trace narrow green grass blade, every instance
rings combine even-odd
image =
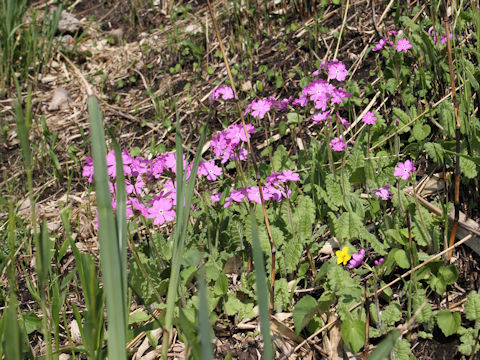
[[[121,263],[122,269],[121,273],[122,277],[122,291],[124,295],[125,304],[124,304],[126,316],[128,312],[127,295],[127,270],[126,272],[127,264],[127,243],[126,239],[127,233],[126,210],[126,198],[125,179],[123,165],[122,155],[120,147],[113,134],[109,131],[115,153],[116,163],[116,212],[117,234],[121,259]]]
[[[381,341],[374,351],[368,356],[368,360],[381,360],[388,359],[391,352],[400,336],[400,334],[397,330],[393,330],[385,339]]]
[[[198,284],[199,288],[199,324],[200,338],[201,352],[202,360],[209,360],[213,359],[213,353],[210,334],[211,334],[211,329],[209,321],[209,316],[210,312],[208,308],[208,298],[205,277],[204,265],[199,268],[197,275]]]
[[[11,292],[9,298],[9,302],[5,313],[6,319],[4,320],[8,325],[8,331],[5,332],[4,337],[4,341],[5,359],[10,360],[19,360],[24,359],[23,352],[24,345],[23,336],[19,324],[17,317],[17,305],[15,296],[13,292]]]
[[[270,331],[269,314],[269,301],[270,297],[266,277],[263,255],[260,244],[257,225],[253,208],[250,211],[250,217],[252,236],[253,250],[253,254],[255,270],[256,290],[259,309],[260,327],[264,344],[263,354],[262,359],[267,360],[273,359],[273,352],[271,335]]]
[[[108,323],[108,358],[119,360],[126,359],[126,332],[127,320],[123,287],[122,260],[118,238],[117,228],[111,204],[110,190],[108,185],[109,181],[107,171],[105,136],[103,126],[102,117],[97,99],[91,95],[88,100],[88,107],[90,118],[91,137],[93,156],[99,227],[98,234],[99,239],[101,264],[107,309]]]
[[[186,230],[190,211],[190,207],[200,159],[201,155],[200,151],[197,152],[187,185],[186,193],[184,190],[183,167],[183,152],[179,121],[177,115],[177,133],[176,140],[177,172],[176,176],[177,188],[176,224],[174,234],[174,243],[171,272],[167,295],[167,299],[165,321],[165,329],[170,336],[173,323],[173,317],[177,295],[179,280],[180,269],[183,257]],[[166,359],[170,339],[164,335],[162,353],[162,358]],[[202,148],[206,138],[207,124],[205,124],[202,130],[201,138],[198,146],[198,150]]]

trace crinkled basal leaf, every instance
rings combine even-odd
[[[151,281],[150,281],[144,276],[137,263],[133,258],[130,260],[129,273],[129,283],[134,290],[136,294],[142,298],[146,305],[149,305],[158,300],[154,287],[155,287],[161,297],[168,287],[168,278],[162,278],[162,269],[160,268],[156,259],[150,258],[141,252],[139,252],[138,255],[145,271]]]
[[[448,137],[453,138],[455,137],[455,131],[456,127],[454,115],[454,111],[453,106],[451,100],[446,100],[440,104],[439,109],[439,122],[443,128],[442,134]]]
[[[412,355],[410,343],[406,340],[402,339],[397,341],[396,342],[394,346],[393,351],[395,355],[395,360],[410,360],[410,356]]]
[[[435,276],[436,275],[431,275],[430,280],[429,278],[428,283],[431,287],[434,290],[440,295],[444,294],[446,290],[446,284],[443,278]]]
[[[476,177],[478,173],[476,164],[471,160],[464,157],[461,157],[460,162],[460,167],[461,173],[467,177],[467,178],[472,179]]]
[[[381,316],[382,321],[389,325],[394,325],[394,324],[402,319],[402,313],[401,308],[399,304],[395,302],[394,302],[392,303],[391,303],[382,311]]]
[[[426,325],[427,329],[431,329],[433,325],[434,319],[434,314],[432,310],[431,306],[426,297],[423,289],[418,289],[413,296],[413,309],[415,314],[422,305],[424,307],[420,311],[417,316],[417,322],[421,323]]]
[[[356,354],[363,346],[365,342],[365,322],[360,320],[354,320],[352,321],[343,321],[341,328],[342,338],[347,346]]]
[[[274,307],[275,311],[280,312],[288,309],[290,297],[289,293],[287,280],[284,278],[280,278],[282,279],[275,280],[274,289]]]
[[[470,356],[472,352],[475,345],[476,340],[477,332],[478,331],[473,328],[465,328],[461,326],[458,330],[458,334],[460,335],[460,341],[462,342],[458,347],[458,351],[464,355]],[[478,352],[479,348],[477,346],[476,352]]]
[[[465,315],[468,320],[480,322],[480,294],[474,291],[472,291],[468,296],[468,298],[465,304],[464,311]]]
[[[279,145],[276,149],[276,150],[272,158],[272,165],[273,171],[280,171],[284,169],[291,169],[295,166],[294,165],[288,154],[287,150],[286,149],[283,145]]]
[[[322,198],[329,208],[329,209],[333,211],[337,211],[339,206],[335,205],[335,201],[332,200],[328,195],[327,191],[326,191],[321,187],[315,187],[317,188],[317,192],[320,198]]]
[[[398,249],[397,250],[394,255],[395,260],[398,265],[399,266],[404,269],[406,269],[410,268],[410,261],[404,249]]]
[[[326,189],[326,196],[329,200],[328,201],[325,197],[324,200],[328,203],[326,204],[333,203],[336,207],[340,207],[343,203],[343,193],[341,185],[339,181],[334,179],[333,174],[329,174],[326,179],[325,186],[326,186],[325,191]]]
[[[361,237],[361,230],[364,226],[360,217],[356,213],[352,212],[344,212],[338,220],[337,236],[339,240],[344,240],[342,239],[351,240],[356,239]]]
[[[436,164],[443,164],[444,158],[444,153],[442,145],[438,143],[433,143],[429,142],[425,144],[424,145],[424,149],[425,149],[427,153]]]
[[[363,150],[360,146],[356,145],[354,145],[354,147],[349,157],[348,158],[347,165],[350,169],[352,173],[356,170],[360,168],[363,169],[364,165],[364,159],[365,155]]]
[[[448,309],[444,309],[437,312],[437,324],[442,331],[445,336],[447,337],[456,333],[460,326],[461,320],[460,314],[457,312],[452,312]]]
[[[297,198],[298,204],[295,210],[293,218],[294,224],[297,224],[297,228],[296,230],[302,241],[306,241],[311,239],[312,233],[312,229],[315,217],[315,206],[313,201],[310,197],[301,195]]]
[[[297,234],[289,241],[285,247],[285,253],[284,253],[287,270],[290,272],[296,271],[297,266],[301,259],[301,255],[303,251],[303,242]]]
[[[431,243],[430,233],[432,225],[433,219],[432,214],[422,207],[418,208],[412,220],[412,233],[414,238],[418,245],[423,246],[427,246]],[[417,212],[420,210],[422,216]]]

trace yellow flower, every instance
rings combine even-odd
[[[348,252],[348,247],[345,247],[341,250],[336,251],[337,260],[337,264],[339,264],[343,263],[343,265],[346,265],[349,260],[351,259],[351,255]]]

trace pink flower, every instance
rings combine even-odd
[[[383,200],[388,200],[392,198],[393,197],[393,193],[388,189],[391,187],[390,184],[386,184],[384,187],[373,189],[373,193],[378,196]]]
[[[397,50],[397,52],[406,51],[412,48],[412,46],[408,39],[402,38],[401,38],[397,40],[397,44],[395,46]]]
[[[379,266],[379,265],[383,264],[384,260],[384,258],[380,258],[379,260],[375,260],[374,262],[375,266]]]
[[[377,42],[376,46],[371,50],[375,52],[380,50],[383,49],[387,42],[387,39],[383,38],[381,39],[380,39],[378,43]]]
[[[299,174],[296,173],[291,170],[282,170],[281,176],[280,174],[277,179],[283,182],[290,181],[298,181],[300,178]]]
[[[234,98],[234,94],[232,88],[226,85],[223,85],[216,89],[212,92],[211,100],[212,102],[220,97],[224,100],[232,99]]]
[[[88,182],[93,182],[94,169],[93,165],[93,161],[92,157],[87,156],[85,160],[86,164],[83,169],[82,174],[83,177],[87,177],[88,178]]]
[[[222,194],[223,193],[214,193],[216,194],[212,194],[209,199],[210,199],[211,203],[212,201],[211,205],[214,206],[214,203],[219,202],[221,198]]]
[[[263,119],[265,115],[271,108],[271,101],[267,100],[259,99],[257,100],[253,100],[248,106],[247,104],[246,110],[244,114],[245,115],[251,112],[251,115],[256,118]]]
[[[351,269],[355,268],[361,265],[363,262],[365,255],[366,251],[362,248],[361,250],[356,253],[352,255],[352,258],[349,263],[348,268]]]
[[[256,203],[261,204],[261,200],[259,188],[254,186],[247,186],[246,191],[246,196],[248,200]]]
[[[152,205],[147,211],[146,217],[154,220],[153,225],[163,225],[167,221],[171,221],[175,219],[175,212],[172,208],[173,203],[171,199],[164,197],[153,201]]]
[[[374,113],[370,111],[363,115],[362,120],[365,124],[372,125],[374,124],[377,119]]]
[[[337,119],[339,119],[342,125],[347,129],[350,127],[350,123],[345,119],[341,117],[338,113],[336,113]]]
[[[200,162],[198,170],[198,174],[205,176],[208,180],[213,181],[217,180],[217,177],[221,175],[222,174],[222,170],[220,167],[216,166],[214,160],[210,160],[212,161]]]
[[[391,29],[388,33],[389,35],[393,35],[393,36],[397,35],[398,31],[394,29],[392,31]]]
[[[327,65],[326,68],[328,72],[328,78],[331,79],[335,79],[339,81],[344,81],[348,72],[345,65],[341,62],[337,60],[332,60],[334,61],[330,61]]]
[[[326,120],[330,112],[326,111],[324,112],[317,113],[312,116],[313,124],[317,124]]]
[[[335,151],[343,151],[343,150],[346,145],[341,138],[335,137],[329,144],[330,147]]]
[[[232,190],[229,196],[225,198],[226,203],[224,204],[224,208],[226,208],[230,206],[232,202],[236,202],[238,203],[242,201],[245,197],[243,188],[239,190]]]
[[[343,102],[343,100],[350,97],[352,95],[348,93],[342,88],[337,88],[331,93],[332,99],[331,97],[331,102],[335,104],[339,104]]]
[[[394,175],[395,177],[399,177],[403,180],[407,180],[410,176],[411,172],[417,171],[411,160],[406,160],[404,163],[400,162],[397,165],[394,170]]]

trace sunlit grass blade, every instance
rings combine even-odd
[[[179,118],[177,112],[176,127],[176,150],[177,164],[176,185],[177,195],[176,224],[174,234],[173,253],[170,278],[167,295],[167,304],[165,320],[165,328],[162,351],[162,358],[166,360],[172,326],[180,274],[180,269],[183,257],[186,230],[190,211],[190,207],[200,159],[201,151],[197,152],[194,162],[185,191],[185,180],[183,174],[183,152]],[[201,150],[205,142],[207,127],[206,123],[202,129],[201,138],[197,148]]]
[[[254,212],[252,209],[250,212],[250,217],[252,236],[253,254],[255,270],[256,289],[259,309],[260,327],[263,339],[264,346],[262,359],[266,360],[273,359],[273,352],[271,335],[270,331],[269,310],[269,304],[270,294],[268,293],[268,289],[264,264],[263,254],[261,249],[257,225]]]
[[[200,342],[201,348],[202,360],[208,360],[213,359],[213,353],[210,334],[211,334],[211,328],[209,322],[209,316],[210,312],[208,308],[208,297],[206,285],[204,265],[199,268],[197,275],[198,284],[199,290],[199,320]]]
[[[106,299],[108,322],[108,354],[110,359],[126,360],[126,332],[127,320],[124,295],[122,257],[118,237],[118,232],[112,208],[107,170],[105,137],[102,118],[98,102],[94,96],[90,96],[88,100],[94,168],[94,172],[99,225],[98,234],[100,246],[100,256],[104,287]]]
[[[12,360],[19,360],[24,359],[23,351],[24,347],[24,337],[20,328],[19,323],[17,317],[17,300],[13,292],[11,292],[9,298],[9,302],[6,311],[3,316],[1,320],[5,322],[5,327],[8,323],[8,331],[4,331],[4,343],[5,359]]]
[[[125,177],[123,166],[122,153],[119,145],[112,133],[109,131],[115,153],[116,163],[116,212],[117,234],[122,269],[121,273],[122,277],[122,283],[123,287],[122,290],[125,302],[124,306],[125,308],[125,315],[126,317],[128,312],[127,297],[127,274],[126,270],[127,258],[127,243],[126,239],[127,233],[126,210],[126,200]]]

